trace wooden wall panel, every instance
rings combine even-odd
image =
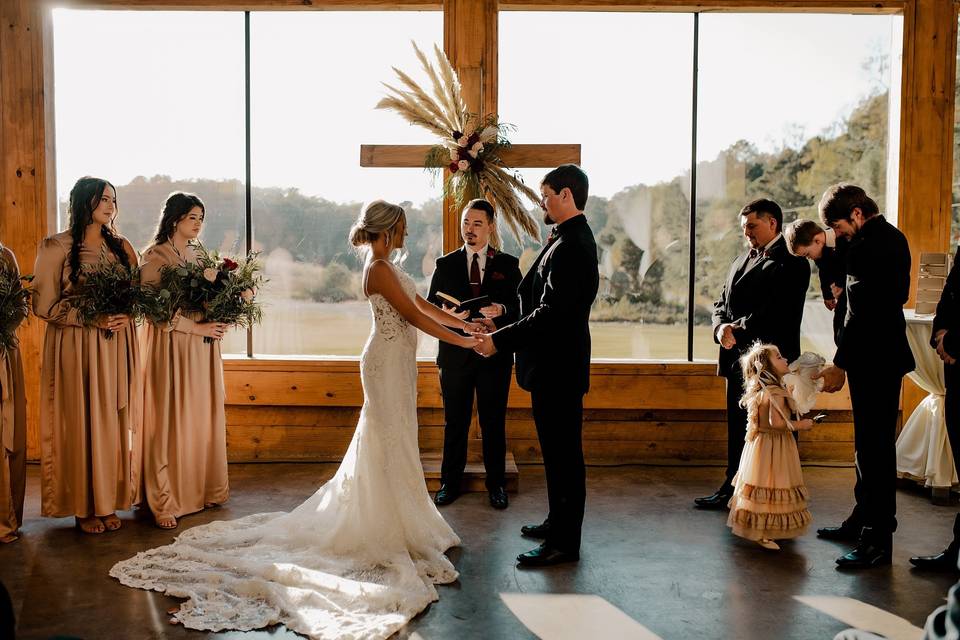
[[[55,194],[52,146],[52,27],[50,14],[31,0],[0,0],[0,241],[14,251],[23,273],[31,273],[40,240],[47,235],[48,221],[55,206]],[[19,331],[20,346],[24,360],[28,426],[28,456],[38,458],[39,388],[39,364],[44,324],[32,317]]]

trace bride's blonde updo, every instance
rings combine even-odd
[[[405,215],[404,210],[401,206],[381,200],[375,200],[366,204],[362,209],[356,221],[350,229],[349,240],[352,245],[359,248],[369,245],[379,239],[381,234],[385,235],[387,244],[391,245],[393,240],[392,233],[401,221],[405,222]]]

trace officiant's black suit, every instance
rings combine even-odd
[[[520,320],[493,333],[493,344],[499,352],[515,352],[518,385],[531,393],[532,408],[545,469],[549,504],[547,546],[570,553],[579,553],[585,498],[585,474],[582,445],[582,420],[583,398],[589,388],[591,341],[589,325],[590,310],[598,290],[599,279],[596,241],[584,215],[577,215],[558,225],[519,286]]]
[[[892,533],[896,528],[896,433],[902,377],[916,367],[907,339],[903,307],[909,297],[911,258],[906,236],[877,213],[865,221],[847,250],[846,279],[847,310],[844,327],[834,360],[835,365],[846,371],[853,412],[857,478],[855,487],[856,507],[844,526],[871,527],[876,546],[889,548]]]
[[[459,492],[467,457],[468,435],[475,393],[482,436],[483,457],[488,491],[504,487],[505,437],[505,418],[513,360],[512,353],[499,353],[488,359],[470,350],[440,341],[437,358],[444,407],[445,425],[441,483]],[[486,263],[482,274],[480,294],[489,296],[491,302],[503,305],[505,313],[493,320],[499,328],[519,318],[519,303],[516,293],[521,277],[518,258],[491,248],[487,252]],[[427,299],[435,305],[450,304],[437,296],[440,291],[463,301],[476,297],[471,289],[466,248],[462,247],[437,259]]]
[[[728,461],[725,481],[718,494],[732,495],[732,481],[737,470],[744,445],[747,418],[746,411],[739,403],[743,393],[743,378],[739,360],[755,341],[776,345],[788,361],[796,359],[800,354],[800,329],[806,293],[809,284],[810,268],[807,259],[791,255],[788,251],[784,238],[780,237],[765,251],[751,260],[749,252],[740,255],[730,268],[726,282],[715,304],[712,319],[712,330],[715,343],[718,326],[727,323],[736,323],[740,327],[733,330],[737,345],[730,349],[720,348],[718,360],[718,374],[726,378],[726,397],[728,440]]]

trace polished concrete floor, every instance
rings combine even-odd
[[[725,526],[725,512],[702,512],[691,509],[691,499],[715,489],[720,472],[717,468],[626,466],[588,469],[588,501],[581,563],[543,570],[517,569],[512,558],[532,545],[518,536],[519,526],[543,517],[545,491],[541,466],[523,466],[520,490],[505,513],[489,509],[485,494],[468,494],[442,511],[465,542],[450,554],[461,574],[459,583],[439,588],[441,598],[397,636],[425,640],[509,639],[535,637],[501,600],[500,593],[597,594],[665,640],[688,638],[760,639],[829,639],[846,625],[793,599],[794,595],[844,596],[874,605],[922,627],[926,614],[940,604],[955,577],[918,574],[909,569],[908,556],[940,550],[948,541],[956,507],[934,507],[921,491],[901,488],[898,498],[900,522],[893,566],[855,573],[837,571],[833,560],[845,547],[808,535],[775,554],[733,537]],[[282,627],[259,632],[207,634],[170,625],[164,612],[177,601],[155,593],[126,588],[107,576],[111,564],[137,551],[169,542],[171,535],[154,527],[143,514],[123,513],[124,529],[97,537],[76,532],[71,519],[39,519],[37,467],[30,467],[24,538],[13,544],[0,546],[0,578],[11,592],[18,618],[18,638],[43,638],[61,634],[84,638],[299,638]],[[294,507],[335,471],[333,465],[285,464],[231,465],[232,498],[226,506],[183,519],[180,530],[205,522]],[[852,468],[806,468],[815,525],[838,523],[851,506]]]

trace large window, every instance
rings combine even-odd
[[[498,69],[499,116],[517,127],[514,143],[579,143],[592,188],[586,212],[598,243],[601,283],[592,318],[595,359],[716,359],[717,348],[709,332],[710,313],[732,260],[744,247],[736,214],[745,201],[765,195],[780,202],[788,220],[815,216],[818,197],[833,182],[849,179],[863,185],[895,222],[901,18],[890,15],[560,12],[500,12]],[[360,285],[360,262],[346,242],[347,231],[364,201],[379,197],[406,203],[411,223],[405,265],[424,292],[443,243],[440,188],[422,169],[360,168],[361,143],[427,143],[430,137],[393,114],[373,109],[394,67],[417,70],[410,39],[428,48],[443,38],[442,12],[110,12],[57,10],[54,14],[57,172],[62,214],[70,186],[81,175],[98,173],[119,187],[121,231],[140,249],[148,243],[165,195],[179,189],[197,192],[209,206],[203,242],[228,253],[242,253],[249,243],[262,253],[269,282],[264,291],[265,322],[249,334],[233,330],[225,341],[225,352],[265,355],[351,356],[359,354],[372,322]],[[803,322],[803,346],[831,356],[830,313],[824,308],[813,277]],[[540,244],[507,239],[506,246],[528,268]],[[545,169],[522,169],[523,178],[536,189]],[[419,355],[434,355],[437,341],[422,339]]]
[[[710,332],[709,310],[726,277],[733,258],[745,249],[737,215],[743,204],[757,197],[771,197],[781,205],[786,222],[799,218],[818,219],[816,206],[824,190],[833,183],[852,180],[874,197],[891,222],[896,223],[897,145],[890,142],[899,121],[899,74],[891,81],[892,70],[899,70],[903,18],[893,16],[707,14],[700,17],[699,70],[696,304],[695,358],[716,358],[717,349]],[[802,348],[833,356],[832,315],[823,304],[814,267],[802,324]]]
[[[787,220],[816,216],[815,204],[826,187],[840,180],[856,181],[874,195],[890,219],[896,222],[896,142],[902,18],[895,16],[865,16],[762,14],[688,14],[503,12],[500,17],[500,116],[519,125],[518,142],[581,142],[583,166],[591,178],[591,198],[586,210],[600,249],[601,290],[592,314],[595,358],[687,358],[689,320],[693,320],[693,357],[714,360],[718,352],[709,330],[712,307],[735,255],[745,250],[737,214],[742,205],[755,197],[771,197],[782,205]],[[830,357],[833,352],[830,312],[822,305],[815,268],[803,321],[803,346]],[[695,271],[689,269],[691,172],[696,173]],[[697,92],[696,166],[691,165],[694,84]],[[524,171],[528,181],[536,184],[543,172]],[[692,59],[695,41],[699,50],[696,76]],[[691,314],[687,300],[692,288],[694,307]]]
[[[236,12],[130,12],[54,10],[56,156],[60,230],[66,228],[68,193],[77,179],[85,175],[101,176],[117,186],[119,211],[118,228],[140,251],[151,241],[165,197],[174,190],[197,192],[205,202],[207,214],[202,240],[208,247],[239,254],[245,250],[244,159],[244,15]],[[246,337],[242,331],[233,330],[224,338],[224,353],[246,353]]]
[[[689,14],[506,12],[500,14],[500,72],[499,95],[501,119],[517,125],[516,143],[581,143],[582,165],[590,179],[590,199],[585,210],[599,249],[601,286],[592,314],[593,358],[685,359],[687,355],[687,321],[689,234],[689,180],[684,176],[690,164],[692,95],[691,86],[693,21]],[[525,170],[525,180],[536,189],[545,171]],[[536,250],[527,247],[524,267],[533,259]]]
[[[270,284],[265,290],[268,305],[263,326],[254,330],[254,351],[259,354],[359,355],[371,327],[371,314],[361,291],[361,264],[347,242],[347,234],[364,201],[378,198],[408,203],[409,231],[404,267],[417,281],[422,294],[426,293],[436,257],[442,252],[442,220],[439,188],[422,169],[372,169],[359,167],[360,143],[425,143],[427,134],[405,124],[396,114],[373,109],[384,92],[380,82],[391,80],[391,66],[409,70],[418,64],[410,43],[412,38],[426,48],[442,38],[442,12],[259,12],[251,14],[251,104],[253,215],[255,247],[263,251]],[[420,340],[420,356],[435,354],[436,341],[425,337]]]

